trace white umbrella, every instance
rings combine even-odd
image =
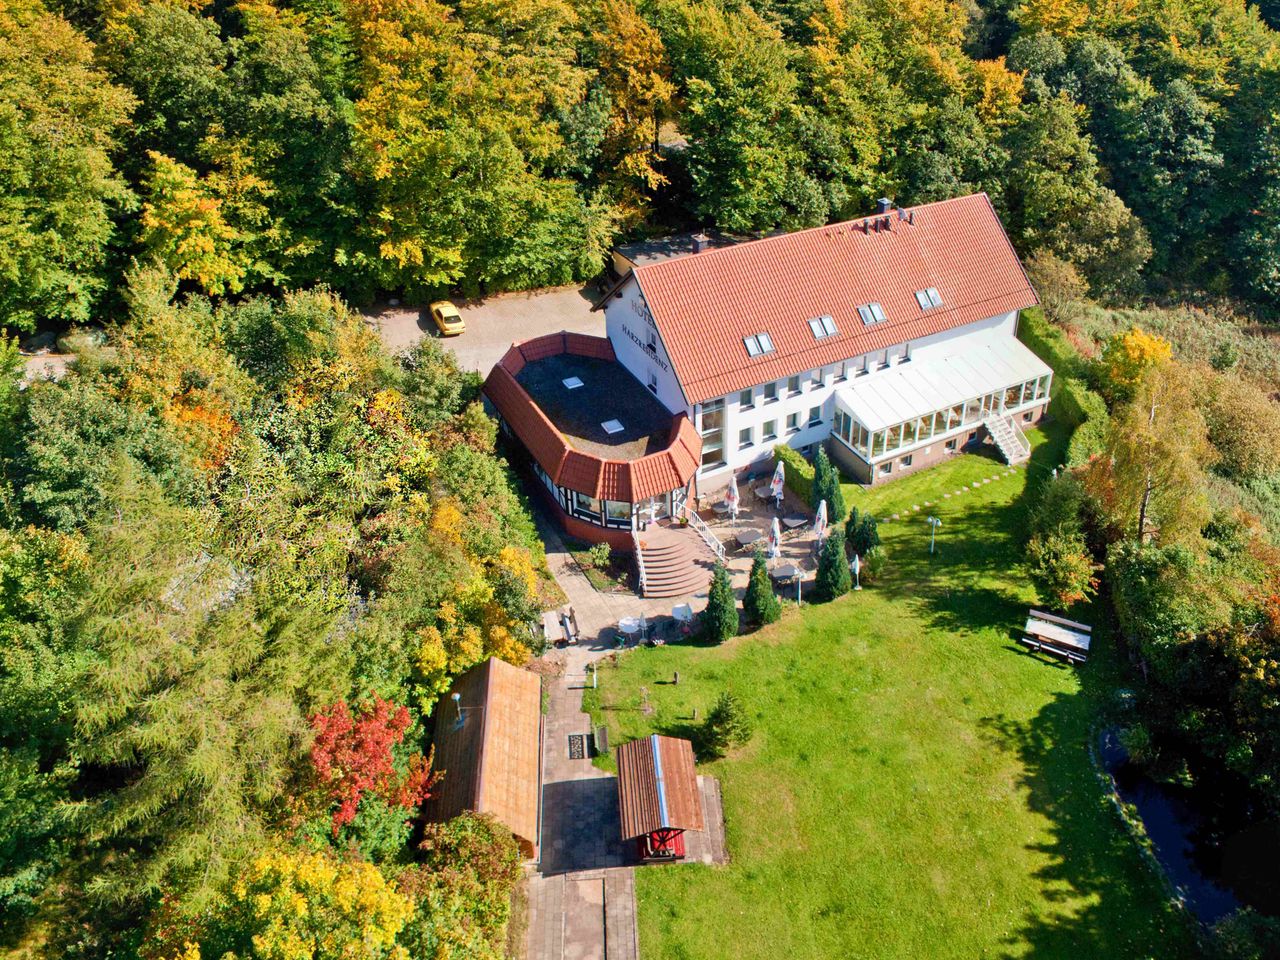
[[[785,470],[783,462],[779,460],[771,480],[770,487],[771,495],[777,502],[780,507],[785,481]]]
[[[768,544],[768,551],[770,559],[776,559],[780,553],[781,532],[778,518],[775,516],[772,521]]]
[[[816,538],[820,545],[827,535],[828,529],[828,514],[826,500],[820,501],[815,519],[813,529]]]
[[[725,502],[732,517],[736,520],[740,502],[740,497],[736,477],[736,475],[731,474],[729,486],[725,498]]]

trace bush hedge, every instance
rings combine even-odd
[[[1071,377],[1080,378],[1085,375],[1086,361],[1069,341],[1061,329],[1051,324],[1044,315],[1042,308],[1036,307],[1021,311],[1018,329],[1018,337],[1034,353],[1055,371],[1055,379]]]
[[[784,462],[785,478],[785,485],[807,504],[811,502],[814,477],[815,473],[814,468],[798,451],[784,444],[780,444],[774,447],[775,462],[780,461]]]

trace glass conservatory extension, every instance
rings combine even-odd
[[[867,464],[977,426],[990,416],[1024,413],[1047,402],[1053,371],[1024,345],[1011,336],[997,336],[973,346],[959,354],[920,359],[836,392],[833,434]]]

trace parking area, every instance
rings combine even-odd
[[[496,295],[479,301],[453,300],[466,324],[466,333],[439,341],[442,345],[454,351],[462,368],[487,373],[513,342],[563,330],[604,336],[604,313],[592,313],[591,308],[598,294],[597,287],[575,285],[534,291]],[[388,349],[394,353],[408,349],[423,336],[439,336],[424,306],[384,306],[364,310],[365,316],[377,326]]]

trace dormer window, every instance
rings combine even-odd
[[[749,357],[755,357],[773,352],[774,348],[771,339],[767,333],[762,332],[754,335],[743,338],[744,345]]]
[[[940,306],[943,303],[937,288],[932,288],[916,291],[915,294],[917,301],[922,310],[926,310]]]
[[[815,318],[808,319],[808,324],[815,339],[819,340],[837,333],[838,331],[833,317],[829,316],[823,316]]]
[[[864,325],[871,325],[885,321],[886,317],[885,313],[881,304],[877,302],[872,302],[857,307],[857,311]]]

